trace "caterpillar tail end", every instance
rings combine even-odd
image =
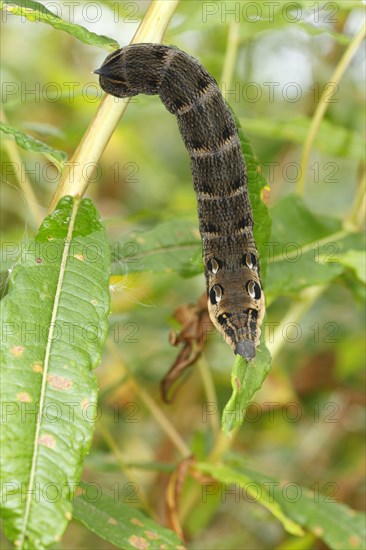
[[[255,343],[251,340],[246,339],[241,341],[240,341],[236,344],[235,353],[241,356],[247,360],[247,361],[251,361],[255,357],[256,353],[256,347]]]

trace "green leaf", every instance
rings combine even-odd
[[[271,210],[273,220],[272,225],[271,242],[273,243],[275,256],[281,246],[291,243],[295,243],[301,247],[310,243],[316,242],[342,230],[342,224],[338,219],[316,214],[309,210],[301,198],[297,195],[288,195],[277,202]]]
[[[258,347],[255,359],[249,362],[239,356],[236,357],[231,375],[232,394],[223,411],[222,420],[222,428],[227,435],[236,427],[243,423],[245,410],[256,391],[261,387],[270,370],[271,362],[271,357],[269,352],[264,343],[263,333],[262,335],[260,346]]]
[[[112,274],[124,274],[131,272],[150,271],[160,273],[176,272],[184,276],[200,274],[203,270],[201,258],[201,240],[196,222],[180,219],[160,223],[151,229],[129,233],[114,247],[113,252]]]
[[[366,276],[365,255],[364,251],[360,250],[349,250],[341,255],[340,254],[339,260],[341,264],[352,269],[354,271],[361,282],[366,283]]]
[[[75,498],[73,517],[82,523],[90,530],[103,539],[123,549],[131,549],[142,548],[147,550],[161,548],[184,550],[182,543],[174,532],[162,527],[135,509],[122,502],[115,500],[105,494],[98,494],[98,498],[88,498],[87,484],[83,483],[81,486],[83,490],[81,495]]]
[[[48,24],[56,29],[64,31],[81,41],[87,44],[96,46],[112,51],[119,48],[119,44],[113,39],[106,36],[96,34],[88,30],[84,27],[64,20],[50,11],[41,3],[31,0],[0,0],[0,9],[15,15],[24,17],[31,22],[43,22]]]
[[[237,119],[235,119],[237,124],[243,153],[247,167],[249,196],[253,212],[254,224],[254,235],[259,254],[261,270],[262,280],[265,280],[267,261],[267,244],[269,240],[271,232],[271,217],[268,209],[266,205],[263,201],[266,191],[270,190],[267,182],[262,174],[262,170],[248,137],[241,127]]]
[[[324,119],[316,136],[314,143],[314,147],[324,153],[340,157],[344,157],[362,161],[364,157],[364,140],[362,135]],[[247,118],[243,124],[248,133],[262,137],[282,140],[300,144],[304,143],[308,134],[312,120],[310,117],[298,116],[291,119]]]
[[[67,157],[65,152],[54,149],[45,143],[35,138],[16,129],[10,125],[2,122],[0,122],[0,130],[3,134],[10,135],[14,138],[18,146],[24,149],[29,151],[43,154],[48,158],[52,159],[57,166],[61,168],[63,164]]]
[[[296,23],[298,27],[302,28],[309,36],[327,35],[333,38],[335,42],[339,44],[344,46],[348,46],[352,40],[351,36],[334,31],[331,26],[325,26],[315,25],[311,23],[304,21],[300,21]],[[308,5],[305,7],[309,7],[309,3]],[[358,10],[360,7],[358,4]],[[353,3],[356,4],[357,2]]]
[[[339,260],[340,243],[344,239],[349,238],[349,233],[343,229],[339,220],[310,212],[301,199],[297,196],[289,195],[277,203],[271,210],[273,224],[271,238],[267,244],[269,260],[268,275],[266,281],[266,297],[270,300],[280,295],[295,295],[298,291],[313,285],[324,284],[330,281],[342,273],[344,269]]]
[[[364,514],[353,510],[346,505],[336,502],[329,496],[320,493],[316,486],[312,492],[294,482],[282,482],[248,468],[240,456],[234,455],[230,463],[233,467],[257,483],[267,486],[271,496],[281,507],[286,516],[302,526],[326,543],[333,550],[342,550],[346,549],[364,550],[366,518]],[[330,483],[327,489],[325,484],[325,490],[329,493],[334,488],[334,484]]]
[[[309,530],[316,536],[325,542],[332,550],[343,550],[346,548],[356,550],[364,550],[364,543],[366,534],[365,529],[366,519],[364,514],[353,510],[344,504],[338,503],[326,502],[327,496],[322,495],[323,502],[314,502],[314,494],[310,491],[303,489],[303,497],[298,502],[290,502],[281,495],[281,490],[276,490],[278,501],[281,502],[287,514],[305,528]]]
[[[272,498],[266,487],[262,482],[255,480],[242,471],[230,466],[222,464],[198,463],[195,466],[202,472],[210,475],[216,480],[221,483],[238,485],[256,502],[258,502],[266,508],[280,521],[287,532],[293,535],[302,536],[304,533],[299,524],[291,519],[278,502]]]
[[[4,406],[1,432],[2,512],[4,532],[17,547],[42,549],[60,538],[71,516],[73,491],[80,478],[83,459],[91,444],[97,396],[96,378],[92,370],[98,365],[108,326],[107,321],[109,310],[109,249],[104,228],[91,201],[66,197],[61,200],[53,213],[45,219],[35,238],[23,244],[20,257],[11,273],[8,293],[1,302],[2,337],[1,400]]]

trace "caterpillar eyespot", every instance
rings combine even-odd
[[[213,305],[217,304],[221,301],[224,291],[222,287],[220,285],[216,284],[211,289],[209,294],[211,302]]]
[[[220,260],[213,258],[207,262],[207,268],[212,274],[216,274],[222,267],[222,263]]]
[[[252,269],[256,266],[257,262],[256,258],[254,254],[248,252],[243,258],[243,264],[246,266],[250,269]]]
[[[115,51],[107,57],[101,68],[95,71],[99,75],[101,88],[106,92],[117,97],[129,97],[142,93],[150,95],[157,94],[168,111],[176,115],[179,129],[184,143],[190,155],[192,177],[197,195],[199,221],[208,296],[208,308],[211,320],[233,350],[250,361],[255,355],[255,350],[259,342],[265,308],[264,297],[259,276],[260,268],[253,233],[253,221],[247,186],[247,171],[235,122],[215,80],[197,60],[175,47],[158,44],[134,44]]]
[[[261,289],[258,283],[252,280],[248,282],[247,281],[246,286],[247,290],[250,297],[256,300],[259,300],[261,296]]]

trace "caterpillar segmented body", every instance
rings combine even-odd
[[[108,56],[100,69],[94,72],[100,75],[100,85],[105,92],[117,97],[128,97],[142,93],[151,95],[158,94],[165,107],[176,116],[181,135],[190,156],[191,170],[198,203],[198,210],[208,297],[208,307],[211,320],[237,354],[249,360],[254,358],[260,337],[262,320],[265,312],[264,296],[260,279],[260,268],[258,255],[253,235],[253,218],[248,194],[246,168],[235,122],[214,79],[197,60],[175,47],[158,44],[136,44],[119,49]]]

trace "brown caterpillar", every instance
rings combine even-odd
[[[261,286],[259,259],[253,235],[253,217],[248,195],[246,167],[235,122],[214,79],[197,60],[175,47],[158,44],[136,44],[119,49],[108,56],[100,69],[94,72],[100,75],[100,85],[105,92],[117,97],[127,97],[142,93],[151,95],[158,94],[165,107],[177,117],[179,129],[190,156],[191,170],[198,202],[198,210],[208,297],[208,307],[211,320],[235,352],[249,361],[254,358],[260,337],[262,320],[265,312],[264,294]]]

